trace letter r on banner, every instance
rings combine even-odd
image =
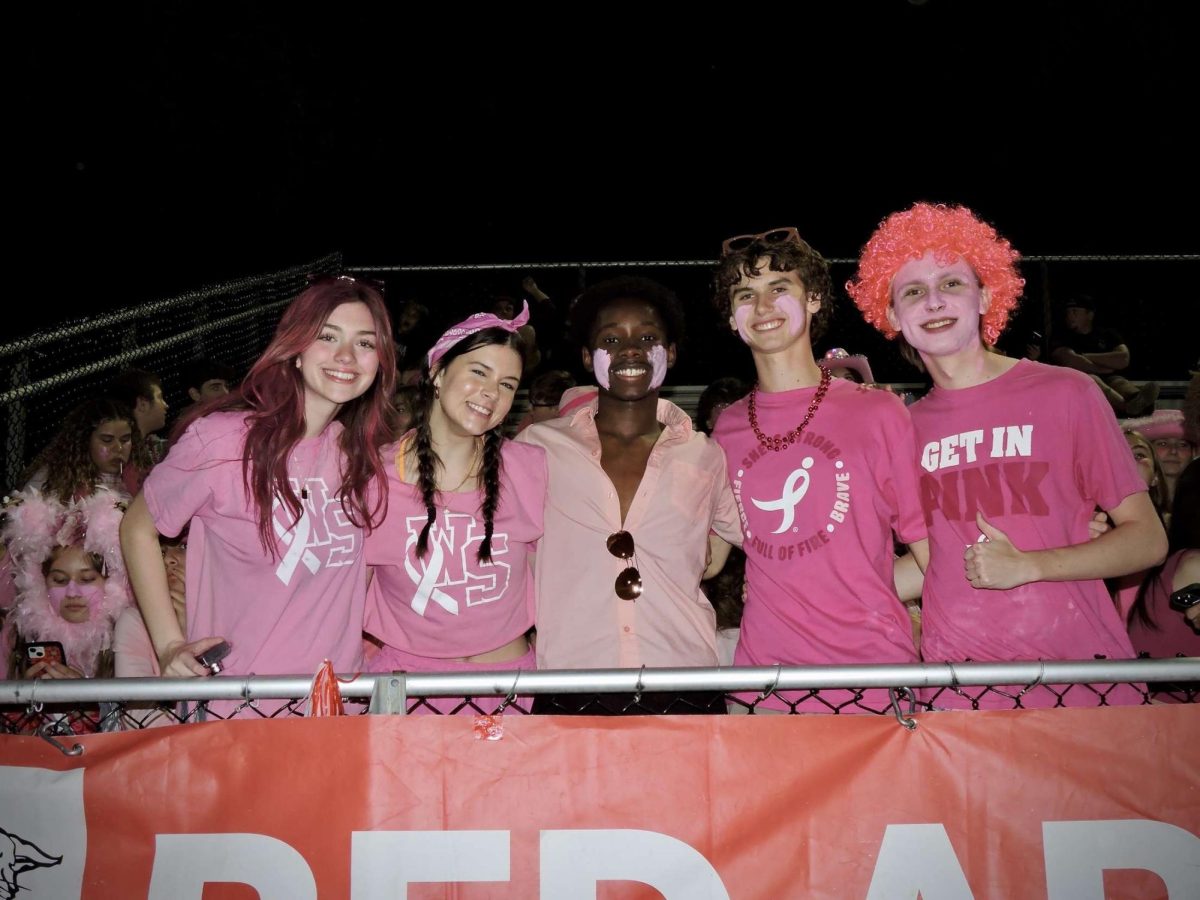
[[[456,831],[387,831],[353,832],[351,846],[351,900],[406,900],[408,884],[415,883],[472,882],[505,882],[510,880],[510,832],[502,830]]]
[[[211,882],[231,882],[249,885],[258,892],[260,900],[316,900],[317,892],[314,877],[303,856],[286,842],[266,835],[251,833],[225,833],[221,834],[158,834],[156,840],[156,848],[148,896],[149,900],[201,900],[205,884]]]
[[[921,900],[973,900],[973,895],[943,825],[938,824],[887,825],[881,845],[866,900],[916,900],[919,894]]]
[[[635,881],[654,887],[667,900],[729,900],[729,896],[719,876],[703,855],[686,843],[667,835],[651,831],[624,830],[556,830],[541,832],[541,897],[557,900],[596,900],[598,882],[609,880]]]
[[[1167,823],[1149,820],[1125,820],[1043,822],[1043,835],[1048,899],[1054,900],[1105,900],[1103,873],[1105,869],[1142,869],[1158,874],[1166,885],[1170,898],[1200,897],[1200,838],[1180,827]]]

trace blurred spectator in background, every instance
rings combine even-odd
[[[223,396],[229,393],[231,386],[236,384],[234,370],[226,364],[206,358],[191,361],[183,368],[183,386],[192,403],[200,403]]]
[[[431,347],[437,336],[431,321],[428,307],[410,298],[401,305],[396,320],[395,330],[396,352],[398,363],[399,384],[415,384],[419,375],[425,352]]]
[[[833,377],[852,381],[859,384],[871,384],[876,383],[867,358],[862,355],[852,355],[844,349],[835,347],[829,350],[822,359],[817,360],[817,364],[822,368],[827,369]]]
[[[555,418],[559,415],[559,404],[565,391],[576,386],[575,379],[566,370],[550,370],[537,375],[530,384],[528,393],[530,410],[522,419],[517,428],[518,433],[533,424]]]
[[[161,380],[158,375],[139,369],[130,369],[123,372],[111,381],[105,389],[104,395],[131,409],[152,462],[160,461],[165,452],[165,440],[156,434],[165,427],[167,413],[169,408],[163,396]]]
[[[396,415],[396,423],[395,434],[397,439],[409,431],[413,426],[415,419],[415,412],[418,395],[418,387],[408,384],[397,389],[393,397],[393,404]]]
[[[1130,366],[1130,352],[1121,335],[1114,329],[1106,327],[1095,328],[1095,303],[1090,296],[1080,294],[1069,300],[1065,308],[1065,328],[1056,335],[1050,361],[1057,365],[1073,368],[1089,375],[1099,386],[1115,412],[1121,416],[1139,416],[1153,410],[1159,391],[1159,386],[1151,381],[1139,388],[1121,374]]]
[[[1148,439],[1153,446],[1166,481],[1167,501],[1169,505],[1173,501],[1176,484],[1181,474],[1196,454],[1197,445],[1185,435],[1183,411],[1174,409],[1157,410],[1151,417],[1126,421],[1122,424],[1127,429],[1135,429]]]
[[[720,415],[727,407],[749,394],[750,385],[741,379],[730,377],[719,379],[710,384],[701,394],[697,404],[696,421],[696,428],[706,435],[711,436]]]

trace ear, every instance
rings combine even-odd
[[[980,291],[980,300],[979,309],[980,315],[986,314],[990,307],[991,297],[991,293],[989,287],[983,286]]]
[[[187,390],[189,396],[193,402],[200,402],[201,398],[200,392],[196,388],[189,387]]]
[[[809,293],[807,300],[807,311],[811,316],[821,309],[822,301],[822,296],[818,293]]]
[[[147,411],[151,407],[152,401],[140,396],[136,398],[134,409],[135,413]]]
[[[737,333],[738,330],[737,325],[735,318],[731,312],[728,320],[731,331]]]
[[[431,372],[431,381],[435,389],[440,390],[443,378],[444,369],[439,363]]]
[[[299,356],[298,356],[296,357],[295,358],[295,368],[300,369],[302,366],[301,360]]]
[[[894,308],[894,304],[889,302],[885,311],[887,320],[889,325],[893,330],[898,332],[901,330],[899,320]]]
[[[667,367],[669,369],[673,368],[676,363],[677,357],[677,344],[673,342],[666,345]]]
[[[581,348],[582,361],[584,368],[589,372],[594,372],[592,354],[588,347]]]

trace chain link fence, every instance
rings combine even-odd
[[[1179,325],[1188,319],[1185,302],[1164,286],[1188,284],[1200,279],[1200,253],[1110,255],[1066,254],[1025,256],[1020,267],[1027,281],[1024,298],[999,346],[1010,355],[1023,356],[1031,343],[1039,348],[1043,362],[1060,327],[1063,303],[1077,293],[1090,294],[1099,304],[1096,327],[1115,327],[1131,349],[1130,379],[1164,381],[1162,396],[1167,405],[1177,405],[1198,355],[1195,343]],[[670,383],[705,385],[725,375],[753,379],[753,363],[713,303],[712,280],[716,259],[668,259],[660,260],[608,260],[455,265],[349,265],[349,270],[385,280],[393,310],[408,299],[429,307],[437,333],[465,313],[477,311],[496,295],[523,296],[522,278],[530,275],[551,298],[561,318],[573,300],[587,285],[623,273],[638,273],[671,287],[684,303],[687,329]],[[834,257],[830,259],[834,289],[834,314],[827,332],[815,348],[820,355],[835,345],[869,357],[875,376],[881,381],[906,386],[923,378],[902,359],[894,341],[888,341],[866,324],[841,287],[855,273],[856,258]],[[555,367],[579,372],[578,349],[568,343],[553,361]],[[550,345],[561,343],[561,335],[551,335]]]
[[[359,675],[338,681],[346,714],[471,715],[524,714],[579,715],[772,713],[892,716],[907,728],[916,727],[915,713],[951,710],[1104,707],[1200,702],[1200,658],[1157,660],[830,666],[504,672]],[[146,678],[68,681],[17,681],[0,683],[0,735],[63,736],[245,718],[289,718],[306,715],[312,680],[301,677],[256,677],[195,680]]]
[[[0,344],[0,365],[10,373],[0,387],[0,414],[5,432],[4,455],[4,483],[7,488],[19,487],[22,473],[35,454],[50,440],[68,411],[101,391],[108,381],[123,370],[134,366],[160,376],[167,402],[175,410],[188,403],[182,376],[189,361],[209,357],[231,366],[239,374],[249,367],[269,340],[283,307],[304,287],[309,273],[340,273],[343,264],[340,252],[287,269],[240,279],[59,326],[54,329]]]

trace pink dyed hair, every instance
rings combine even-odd
[[[919,202],[907,210],[891,214],[879,226],[863,249],[855,278],[845,283],[846,290],[869,323],[890,339],[899,334],[888,322],[887,311],[892,302],[891,283],[897,271],[906,263],[932,251],[939,264],[946,265],[961,257],[969,264],[991,296],[989,310],[983,315],[982,332],[987,344],[994,345],[1006,327],[1009,315],[1016,305],[1025,283],[1017,270],[1018,252],[990,226],[965,207]]]
[[[316,340],[333,311],[345,303],[363,302],[373,317],[379,366],[375,381],[361,396],[343,405],[336,418],[345,427],[339,439],[343,477],[339,492],[343,508],[353,525],[368,529],[374,526],[386,500],[386,471],[378,449],[391,439],[394,412],[390,401],[395,389],[396,360],[390,320],[381,294],[369,284],[346,276],[320,279],[309,286],[285,310],[271,342],[240,385],[228,395],[200,406],[175,427],[180,435],[194,419],[218,410],[248,410],[248,427],[243,453],[243,482],[256,507],[260,538],[265,551],[276,553],[276,540],[272,523],[273,499],[277,494],[297,522],[303,506],[288,478],[288,457],[305,434],[304,382],[294,360]]]

